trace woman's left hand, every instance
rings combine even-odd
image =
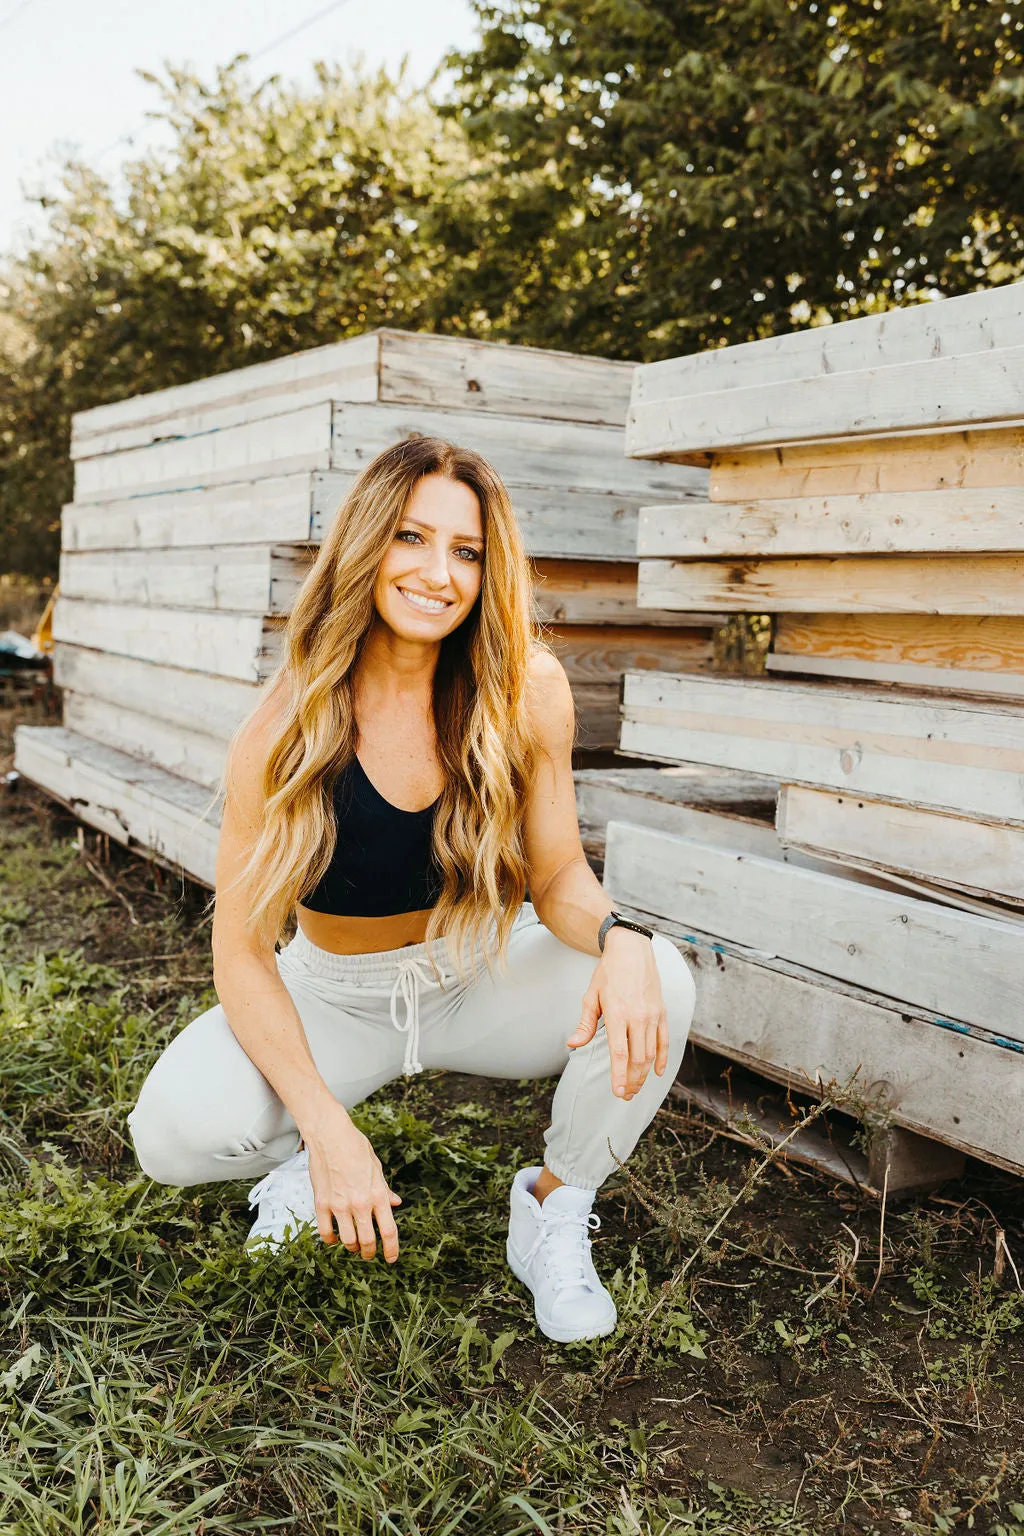
[[[605,948],[583,1000],[580,1025],[566,1043],[574,1050],[593,1039],[602,1016],[609,1045],[613,1093],[629,1101],[639,1090],[653,1065],[657,1075],[663,1075],[668,1063],[668,1026],[658,969],[651,939],[623,928],[612,929],[606,937]]]

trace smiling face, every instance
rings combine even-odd
[[[379,616],[396,635],[409,640],[438,642],[464,622],[481,591],[484,548],[481,510],[476,494],[469,486],[439,474],[429,474],[416,483],[401,522],[377,575],[373,594]]]

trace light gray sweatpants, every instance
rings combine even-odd
[[[590,1043],[571,1051],[564,1043],[580,1023],[582,1001],[598,959],[566,945],[541,924],[531,904],[524,902],[509,939],[507,975],[489,975],[482,962],[475,982],[458,983],[444,939],[434,949],[445,986],[434,981],[425,942],[378,953],[341,955],[318,948],[300,930],[277,956],[278,971],[296,1006],[318,1070],[339,1102],[349,1109],[396,1077],[431,1067],[512,1080],[560,1075],[544,1140],[546,1165],[563,1183],[595,1189],[618,1167],[608,1147],[624,1162],[654,1116],[677,1074],[693,1014],[695,991],[690,969],[676,947],[660,933],[653,941],[669,1028],[669,1064],[661,1077],[651,1069],[640,1091],[628,1102],[612,1092],[608,1043],[602,1022]],[[199,1015],[167,1047],[148,1075],[128,1122],[142,1169],[159,1182],[181,1186],[234,1178],[258,1179],[297,1150],[300,1138],[293,1118],[233,1035],[221,1005]]]

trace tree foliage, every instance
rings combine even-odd
[[[126,167],[123,197],[82,164],[68,163],[46,238],[0,277],[0,526],[5,568],[42,576],[56,567],[60,505],[72,494],[67,449],[71,412],[349,336],[384,323],[416,329],[443,280],[444,262],[429,230],[431,211],[470,166],[461,129],[439,119],[425,97],[381,75],[348,77],[320,66],[315,87],[301,92],[270,81],[254,87],[237,61],[209,89],[190,73],[172,71],[160,88],[172,146]]]
[[[1024,252],[1024,12],[1020,0],[729,0],[475,0],[483,32],[480,48],[458,60],[457,102],[450,109],[476,143],[496,151],[497,169],[483,177],[480,219],[462,238],[479,252],[448,291],[463,306],[482,307],[497,332],[514,339],[624,357],[655,358],[748,339],[936,294],[954,294],[1005,280],[1020,271]]]

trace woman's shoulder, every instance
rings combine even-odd
[[[540,745],[552,748],[561,744],[567,736],[571,741],[575,728],[575,707],[571,686],[562,663],[548,646],[541,641],[532,648],[528,664],[528,710],[535,741]]]

